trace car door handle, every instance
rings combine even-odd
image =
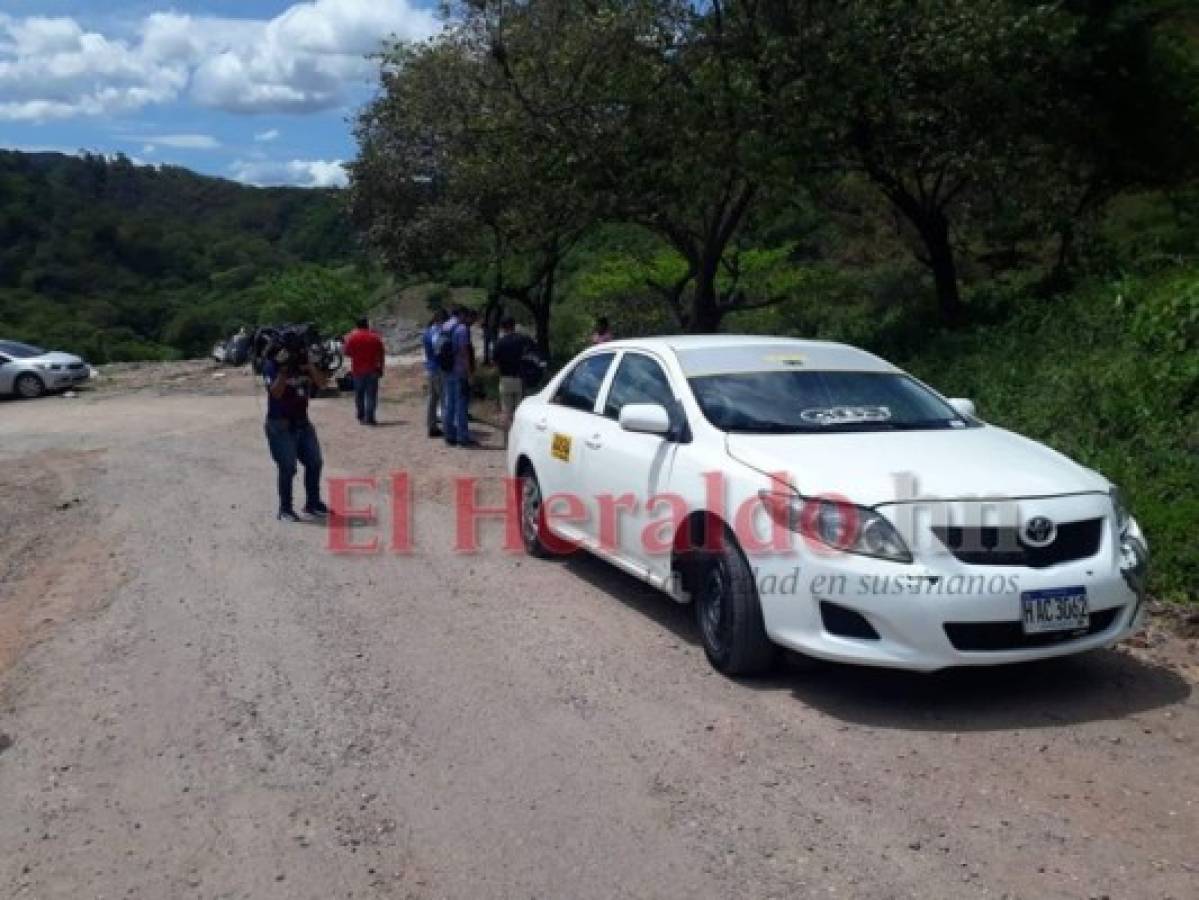
[[[540,431],[545,431],[547,428],[547,418],[542,418],[535,423],[535,428]]]
[[[591,449],[600,449],[603,443],[601,438],[598,434],[584,440],[584,442],[587,447]]]

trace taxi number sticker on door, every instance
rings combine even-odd
[[[558,433],[552,435],[551,451],[551,455],[555,458],[565,462],[569,462],[571,455],[572,439],[569,435]]]

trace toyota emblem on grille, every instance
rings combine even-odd
[[[1033,547],[1040,548],[1050,545],[1056,539],[1057,527],[1052,520],[1044,516],[1035,516],[1026,522],[1023,529],[1023,537],[1026,544]]]

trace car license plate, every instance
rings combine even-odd
[[[1085,587],[1079,586],[1027,592],[1021,593],[1023,633],[1030,634],[1087,629],[1089,623],[1088,601]]]

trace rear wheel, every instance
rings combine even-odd
[[[31,373],[26,373],[19,376],[16,380],[14,386],[17,395],[26,399],[34,399],[40,397],[47,391],[44,383],[40,377]]]
[[[721,548],[704,552],[695,559],[693,600],[702,641],[708,659],[715,668],[728,675],[751,675],[766,671],[776,662],[778,649],[767,636],[752,571],[730,534],[726,531]]]
[[[547,558],[550,554],[543,541],[544,531],[544,508],[540,485],[532,466],[526,465],[521,471],[519,478],[519,506],[521,537],[526,550],[532,557]]]

